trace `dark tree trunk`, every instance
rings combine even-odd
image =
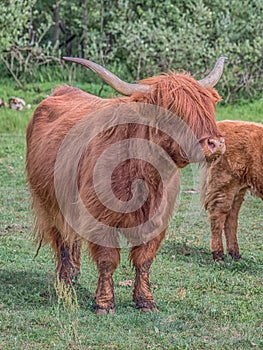
[[[60,33],[60,16],[59,1],[57,0],[55,1],[54,18],[54,23],[55,21],[54,28],[54,32],[53,37],[52,44],[54,47],[59,39]]]
[[[87,55],[87,42],[88,24],[88,14],[87,1],[85,0],[81,0],[82,14],[82,33],[80,45],[81,45],[81,54],[84,59]]]

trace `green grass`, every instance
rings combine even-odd
[[[29,194],[26,189],[24,169],[25,157],[25,128],[32,111],[18,112],[0,108],[0,238],[1,242],[0,261],[0,349],[199,349],[263,349],[263,257],[262,234],[263,225],[262,202],[258,199],[248,195],[241,211],[239,230],[240,237],[239,241],[243,259],[237,263],[227,258],[223,264],[213,263],[209,249],[209,226],[206,214],[199,205],[199,194],[188,194],[187,190],[195,187],[193,180],[198,179],[196,167],[187,167],[182,173],[182,189],[178,201],[179,205],[171,222],[167,237],[152,266],[151,275],[152,290],[159,309],[157,313],[143,314],[135,310],[132,300],[132,287],[121,287],[118,282],[133,279],[133,271],[127,259],[128,252],[123,250],[121,263],[114,276],[117,314],[100,317],[95,316],[93,309],[97,275],[94,264],[90,262],[85,251],[83,251],[81,282],[76,289],[76,294],[65,291],[61,285],[55,285],[56,280],[54,274],[55,262],[48,247],[43,247],[35,260],[36,247],[33,242]],[[219,119],[237,119],[261,121],[262,100],[238,106],[226,106],[218,108]],[[0,86],[0,97],[4,90],[7,96],[14,92],[34,106],[34,100],[47,93],[51,86],[41,86],[40,93],[12,91],[12,86]]]
[[[29,120],[32,115],[34,110],[38,103],[51,94],[54,88],[59,85],[64,84],[70,85],[70,81],[60,82],[55,82],[28,84],[25,90],[18,89],[12,82],[6,80],[0,84],[0,98],[7,102],[10,97],[19,97],[24,99],[27,104],[31,105],[30,109],[25,108],[21,111],[14,111],[4,107],[0,108],[0,133],[7,132],[24,133]],[[107,85],[103,83],[94,84],[92,83],[75,83],[74,86],[101,97],[113,96],[117,94]]]
[[[229,105],[225,105],[223,106],[219,104],[217,110],[217,120],[223,120],[227,119],[234,120],[241,120],[253,122],[257,122],[262,123],[263,121],[263,99],[252,102],[246,102],[244,101],[237,105],[238,104]]]

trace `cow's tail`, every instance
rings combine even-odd
[[[39,240],[37,249],[35,255],[34,254],[34,259],[37,257],[40,250],[42,246],[43,241],[43,237]]]

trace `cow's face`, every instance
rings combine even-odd
[[[209,138],[201,141],[200,144],[202,148],[204,155],[207,161],[209,162],[224,154],[224,153],[226,149],[225,145],[225,141],[223,137],[212,137],[214,138]]]

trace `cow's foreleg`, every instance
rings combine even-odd
[[[67,284],[69,284],[77,282],[77,277],[80,273],[81,248],[81,241],[76,241],[70,245],[64,242],[61,235],[57,229],[53,228],[53,235],[52,233],[53,238],[51,244],[55,252],[57,260],[57,266],[56,270],[60,279],[64,281]]]
[[[97,314],[110,313],[115,313],[114,293],[113,274],[119,263],[120,259],[120,252],[118,248],[112,248],[104,247],[97,245],[93,243],[90,243],[90,248],[92,257],[96,263],[99,275],[97,286],[96,295],[96,302],[95,309]]]
[[[158,249],[165,235],[165,231],[164,231],[152,240],[142,245],[133,247],[131,250],[130,257],[131,260],[135,269],[135,282],[134,286],[133,299],[136,305],[136,308],[144,312],[152,311],[157,310],[156,305],[150,290],[149,272],[152,262],[156,255]]]
[[[233,202],[232,206],[227,216],[224,229],[228,254],[235,260],[239,260],[241,257],[239,250],[238,242],[237,238],[238,216],[241,206],[243,202],[245,193],[246,193],[246,189],[242,189],[239,193],[235,198]]]
[[[81,243],[79,242],[74,242],[72,247],[67,246],[69,245],[63,244],[61,245],[59,258],[58,261],[58,266],[60,266],[59,270],[58,268],[59,278],[62,280],[67,284],[71,284],[72,283],[74,284],[78,282],[78,277],[80,274],[80,269],[81,247]]]

